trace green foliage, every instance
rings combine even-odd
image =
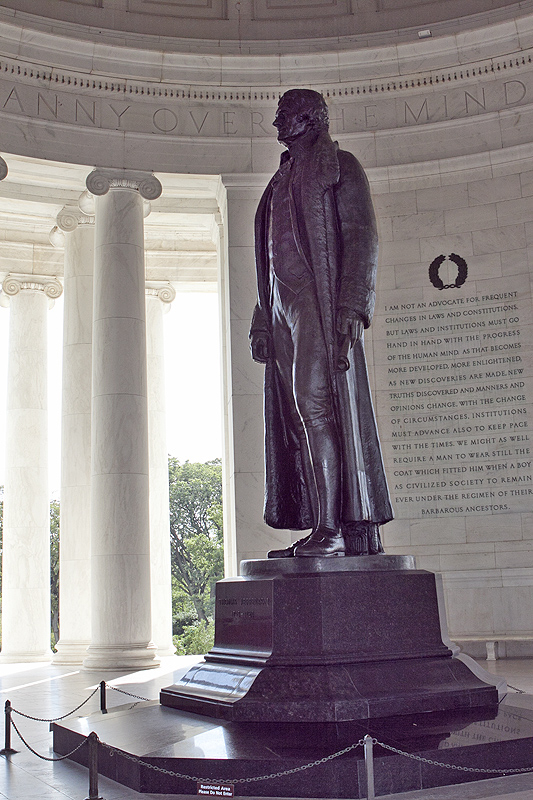
[[[50,566],[51,584],[51,645],[53,650],[59,638],[59,557],[60,535],[60,505],[58,500],[52,500],[50,504],[50,550],[51,562]]]
[[[204,653],[212,646],[214,633],[213,612],[215,582],[223,577],[223,538],[221,464],[220,459],[204,463],[179,462],[176,458],[169,457],[169,486],[171,553],[173,585],[173,633],[178,652],[183,654]]]
[[[177,655],[190,655],[195,654],[202,655],[212,648],[214,640],[214,628],[215,624],[213,620],[205,622],[197,620],[194,624],[185,626],[182,634],[173,636],[173,641],[176,648]]]

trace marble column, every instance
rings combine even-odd
[[[254,261],[254,214],[266,182],[265,176],[241,175],[222,175],[222,183],[225,190],[220,193],[219,203],[224,219],[225,235],[220,235],[220,285],[223,363],[224,417],[224,514],[226,575],[235,575],[241,559],[264,558],[268,550],[287,546],[291,540],[290,532],[274,530],[263,523],[264,479],[263,366],[252,361],[249,348],[248,332],[257,295]]]
[[[80,664],[85,656],[91,634],[91,593],[90,589],[91,557],[90,496],[91,474],[91,394],[92,298],[94,249],[94,216],[83,214],[78,207],[65,207],[57,217],[58,230],[63,231],[64,257],[64,300],[61,470],[59,603],[60,635],[53,663],[64,664]],[[53,229],[52,243],[57,237],[57,229]]]
[[[148,282],[146,288],[147,337],[149,461],[150,503],[151,598],[152,606],[152,638],[158,649],[158,656],[168,656],[176,653],[172,640],[172,602],[168,463],[168,452],[166,431],[163,314],[169,311],[176,294],[174,289],[169,283],[157,282]]]
[[[222,419],[223,436],[222,447],[223,452],[222,465],[223,529],[224,535],[224,577],[238,576],[235,495],[235,480],[231,388],[231,346],[229,270],[229,260],[227,226],[227,190],[221,182],[217,198],[220,211],[215,216],[215,237],[218,259],[218,285],[221,355],[222,397],[223,402]]]
[[[91,530],[91,556],[92,626],[91,641],[84,663],[85,668],[103,670],[151,668],[157,666],[156,647],[151,641],[150,541],[149,532],[149,475],[143,199],[152,200],[161,194],[161,185],[155,177],[146,173],[102,169],[93,171],[87,178],[87,188],[95,197],[95,249],[93,315]]]
[[[46,661],[51,659],[50,578],[50,502],[48,480],[47,345],[47,311],[62,291],[61,283],[52,277],[11,273],[3,282],[3,301],[9,298],[10,316],[6,423],[7,427],[3,525],[2,584],[2,649],[0,658],[2,662]]]

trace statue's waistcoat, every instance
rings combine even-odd
[[[271,281],[275,277],[287,287],[297,294],[314,279],[309,265],[298,249],[291,213],[291,200],[290,195],[291,183],[294,179],[293,168],[294,162],[290,159],[278,173],[278,178],[273,184],[269,212],[268,246],[271,275]]]

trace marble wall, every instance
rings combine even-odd
[[[354,37],[398,38],[398,28],[419,28],[431,20],[435,29],[452,30],[472,26],[471,15],[483,15],[484,19],[498,18],[516,0],[447,0],[446,4],[433,0],[310,0],[217,0],[191,0],[169,3],[162,0],[43,0],[5,0],[6,11],[20,15],[24,13],[39,14],[67,32],[74,26],[82,24],[96,27],[105,46],[113,45],[126,30],[130,39],[137,34],[180,38],[181,47],[197,50],[210,39],[212,50],[266,51],[271,46],[269,40],[284,40],[287,50],[297,44],[314,50],[323,49],[328,37],[350,34]]]
[[[451,638],[512,636],[520,645],[508,644],[508,652],[524,652],[522,637],[533,637],[530,611],[533,598],[532,461],[533,419],[531,270],[533,266],[533,204],[531,198],[533,152],[528,144],[474,158],[450,159],[398,172],[372,173],[381,238],[380,273],[376,313],[367,350],[371,358],[378,420],[396,519],[384,528],[387,552],[416,554],[419,566],[444,573]]]

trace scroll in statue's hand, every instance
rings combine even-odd
[[[265,364],[269,359],[271,354],[270,335],[265,331],[256,331],[250,334],[250,344],[252,357],[254,361]]]
[[[348,337],[350,345],[351,346],[360,339],[363,333],[364,325],[363,321],[357,313],[350,309],[342,306],[338,311],[337,320],[337,331],[342,335]]]

